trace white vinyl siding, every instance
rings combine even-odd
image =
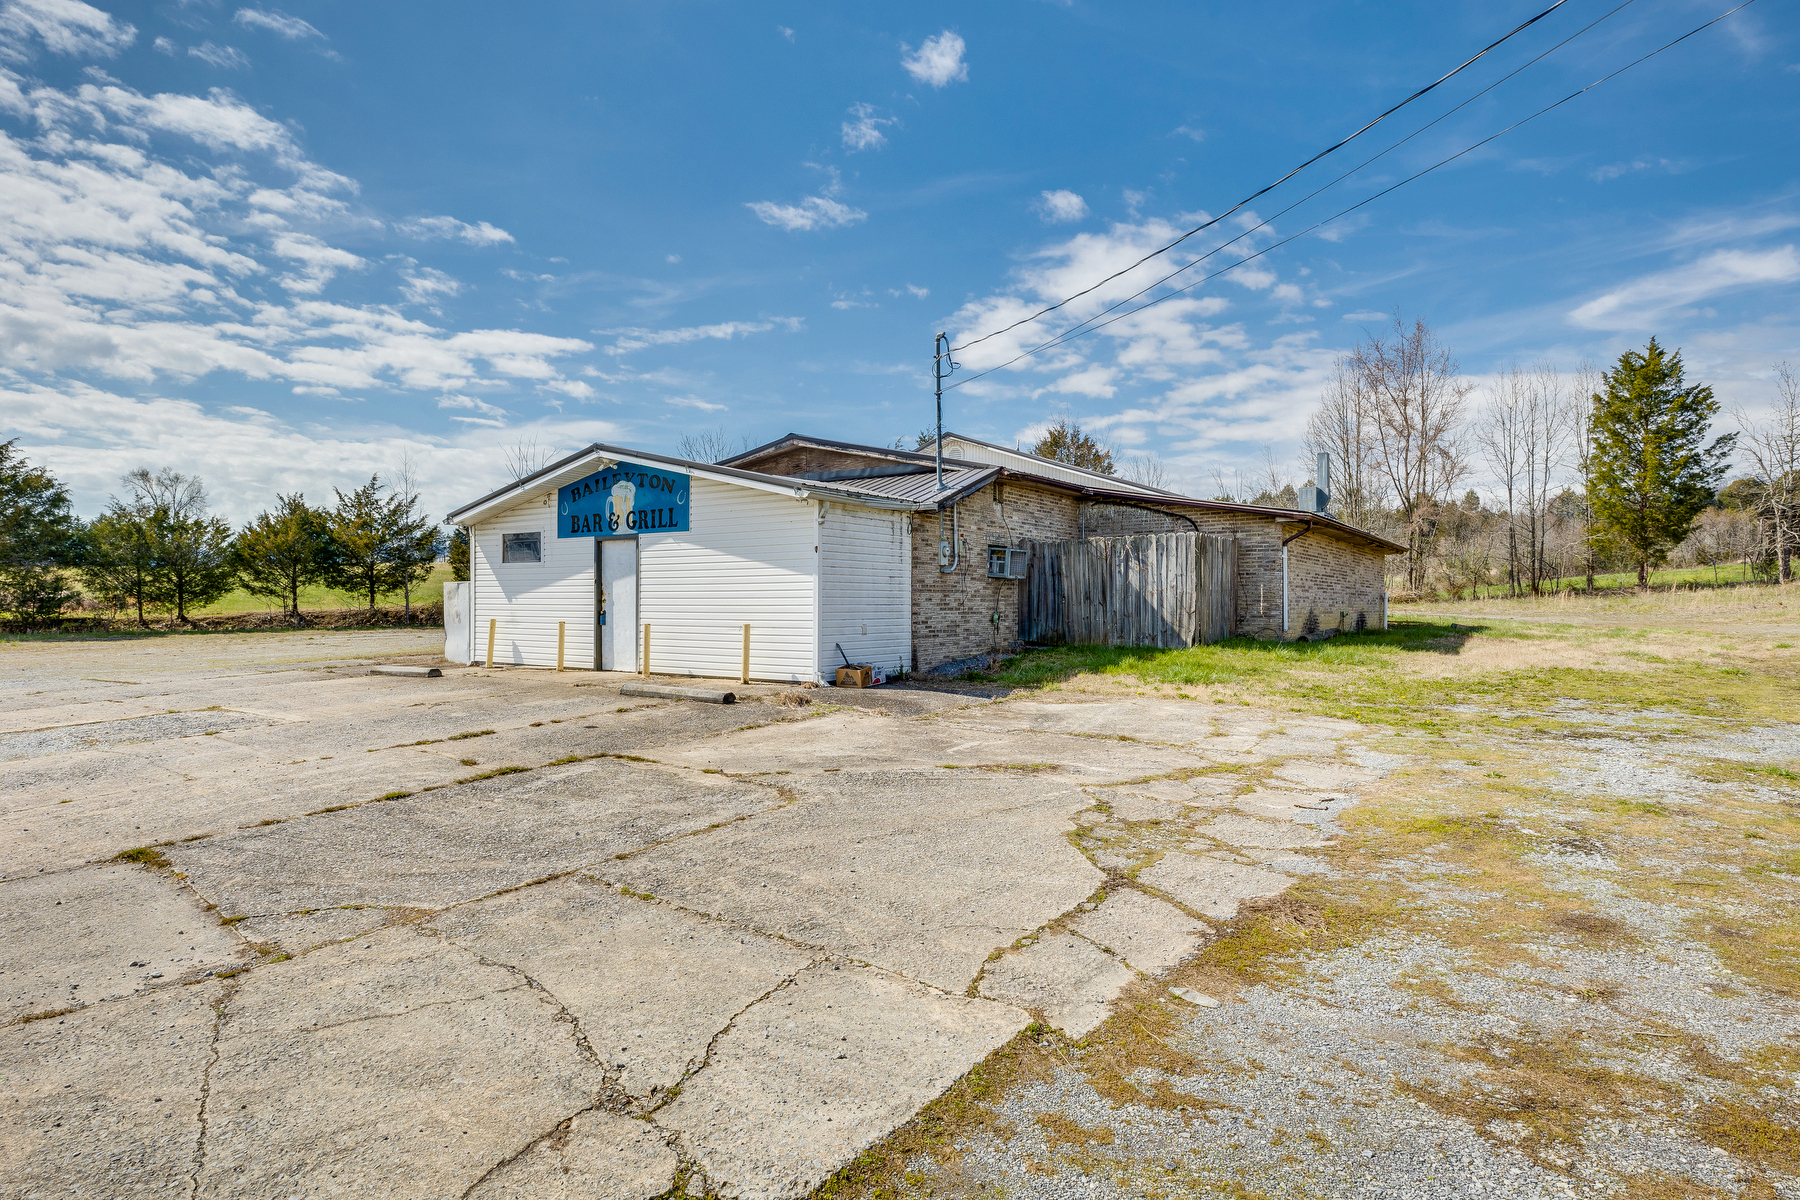
[[[643,534],[639,539],[638,576],[639,626],[650,625],[651,672],[736,679],[741,669],[743,624],[751,624],[751,677],[755,679],[795,682],[817,679],[816,633],[814,620],[818,504],[758,490],[695,477],[692,482],[689,531]]]
[[[911,664],[910,545],[905,514],[831,504],[821,529],[819,670],[828,679],[843,662],[835,646],[840,645],[852,663],[872,665],[890,674]]]
[[[558,621],[566,622],[565,664],[568,668],[593,669],[595,624],[594,538],[557,538],[555,491],[533,495],[471,528],[471,579],[474,595],[471,629],[474,659],[486,661],[489,620],[496,621],[495,659],[498,664],[555,668],[557,660]],[[542,562],[500,562],[503,534],[541,532]]]

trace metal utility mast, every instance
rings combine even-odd
[[[936,408],[936,439],[934,444],[936,464],[936,485],[939,492],[943,491],[943,449],[942,445],[943,423],[942,397],[944,381],[960,365],[951,360],[949,341],[946,333],[940,332],[934,340],[934,369]]]

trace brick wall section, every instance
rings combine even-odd
[[[1060,540],[1078,536],[1075,496],[1010,479],[987,487],[957,503],[957,527],[963,545],[956,571],[947,574],[938,570],[939,521],[935,514],[919,513],[912,515],[913,642],[916,667],[923,670],[1011,645],[1017,639],[1021,582],[987,577],[987,548],[990,544],[1018,547],[1027,539]],[[1001,614],[997,629],[992,619],[994,612]],[[949,513],[945,513],[945,530],[948,537]]]
[[[1384,628],[1385,553],[1360,547],[1318,528],[1289,543],[1290,599],[1290,637],[1303,632],[1309,613],[1315,615],[1320,628],[1337,628],[1347,633],[1355,630],[1360,615],[1367,628]]]
[[[865,469],[900,460],[879,458],[871,455],[814,447],[795,447],[774,452],[756,460],[733,464],[739,468],[777,475],[794,476],[827,471]]]

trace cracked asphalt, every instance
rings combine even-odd
[[[1384,763],[1346,744],[1349,722],[1153,697],[993,699],[963,691],[806,692],[798,706],[759,686],[733,707],[621,697],[622,675],[454,669],[438,680],[369,676],[371,663],[437,661],[432,630],[12,644],[0,659],[0,1169],[0,1196],[798,1197],[808,1194],[1035,1022],[1078,1039],[1105,1021],[1118,997],[1183,961],[1244,903],[1281,893]],[[1107,830],[1159,820],[1200,835],[1169,834],[1131,873],[1107,858]]]

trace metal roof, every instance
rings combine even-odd
[[[790,434],[781,439],[713,465],[598,442],[447,514],[448,523],[467,524],[470,518],[514,502],[546,486],[563,486],[587,474],[592,459],[628,460],[677,468],[685,473],[803,498],[818,497],[896,510],[934,511],[980,490],[998,478],[1017,478],[1105,502],[1238,513],[1286,522],[1305,522],[1351,538],[1367,541],[1389,553],[1404,553],[1407,547],[1326,514],[1214,500],[1202,500],[1166,492],[1154,495],[1096,487],[993,465],[952,466],[945,462],[943,491],[939,492],[934,472],[826,482],[748,470],[725,465],[783,445],[804,444],[884,456],[892,460],[932,463],[935,456]]]

